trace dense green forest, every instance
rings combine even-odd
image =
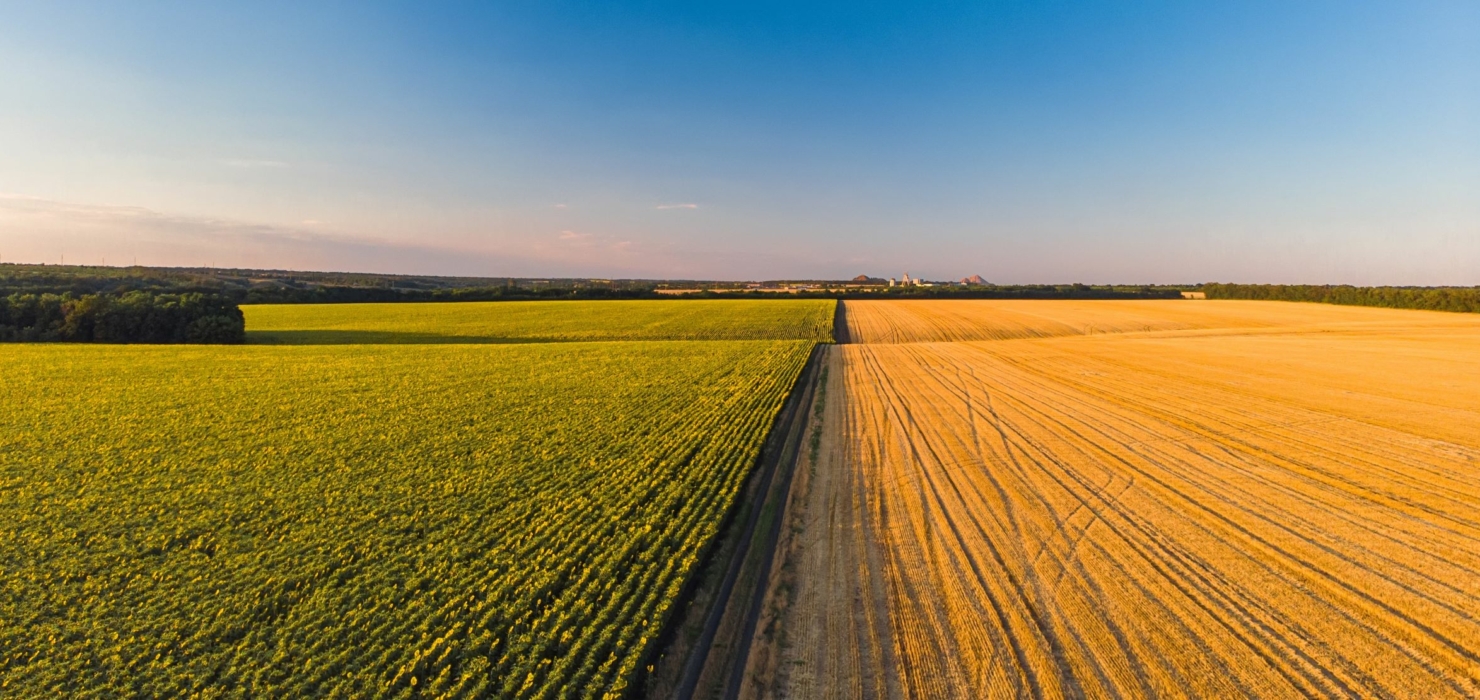
[[[1199,288],[1211,299],[1281,300],[1364,306],[1460,312],[1480,312],[1480,287],[1360,287],[1344,285],[1273,285],[1207,284]]]
[[[242,343],[245,338],[244,315],[235,303],[223,296],[197,293],[172,294],[134,291],[122,294],[40,294],[16,293],[0,298],[0,341],[19,342],[187,343]]]

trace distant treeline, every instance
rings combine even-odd
[[[1459,312],[1480,312],[1480,287],[1371,287],[1312,285],[1267,285],[1215,284],[1200,286],[1209,299],[1236,299],[1314,302],[1335,304]]]
[[[731,298],[953,298],[1006,299],[1137,299],[1178,297],[1181,287],[1126,286],[1070,284],[1058,285],[962,285],[875,287],[866,291],[854,288],[811,289],[790,293],[742,289],[740,283],[670,280],[664,283],[675,288],[707,287],[709,291],[682,295],[660,295],[657,281],[562,278],[533,279],[418,276],[267,270],[30,265],[0,264],[0,296],[16,293],[89,295],[94,294],[123,294],[134,291],[169,294],[215,294],[238,304],[618,299]],[[826,285],[826,281],[798,281],[793,284]]]
[[[955,298],[978,299],[1156,299],[1181,298],[1181,287],[1126,286],[1115,285],[1061,284],[1057,285],[979,285],[922,287],[916,286],[887,288],[879,293],[855,295],[859,298]]]
[[[235,303],[222,296],[196,293],[170,294],[136,291],[120,295],[94,294],[75,296],[71,294],[13,294],[0,298],[0,341],[15,342],[187,343],[244,343],[244,315]]]
[[[791,294],[751,290],[739,291],[714,290],[683,295],[683,298],[821,298],[856,299],[1159,299],[1180,298],[1181,287],[1124,286],[1073,284],[1059,285],[975,285],[901,286],[865,290],[854,288],[800,290]]]
[[[984,286],[896,287],[867,292],[843,289],[800,290],[794,293],[766,290],[714,289],[678,295],[662,295],[654,287],[617,289],[601,287],[555,287],[533,288],[510,285],[500,287],[424,290],[408,290],[338,287],[321,287],[309,290],[281,289],[252,289],[243,296],[242,303],[332,303],[355,302],[539,300],[576,299],[689,299],[700,298],[723,299],[749,298],[878,298],[1083,299],[1121,299],[1176,298],[1180,296],[1179,288],[1103,287],[1084,285],[1028,285],[1008,287]]]
[[[323,286],[303,289],[280,287],[267,287],[245,290],[238,295],[242,304],[427,302],[607,299],[646,299],[660,296],[650,289],[616,289],[601,287],[555,287],[533,288],[510,286],[442,289],[406,289],[363,287]]]
[[[651,298],[655,283],[640,280],[534,279],[421,276],[241,269],[121,267],[0,264],[0,297],[15,293],[88,295],[93,294],[123,294],[134,291],[176,294],[194,293],[218,295],[240,304],[275,303],[320,303],[432,301],[487,301],[525,299]]]

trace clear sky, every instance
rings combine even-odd
[[[486,275],[757,278],[916,274],[933,280],[979,274],[994,282],[1289,282],[1383,284],[1480,284],[1480,2],[1208,2],[738,3],[273,3],[0,2],[0,261],[256,267]]]

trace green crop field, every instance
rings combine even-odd
[[[0,697],[602,697],[623,694],[736,495],[814,341],[792,337],[830,322],[830,304],[757,301],[710,307],[694,335],[714,337],[730,329],[781,340],[573,342],[508,345],[355,344],[203,346],[0,345],[0,605]],[[325,307],[271,310],[284,331],[330,327],[395,335],[425,315],[483,314],[476,326],[512,338],[542,334],[498,315],[500,305],[407,305],[387,307]],[[663,309],[686,314],[704,303],[682,302],[637,310],[621,318],[572,302],[522,305],[517,314],[573,337],[586,322],[595,334],[681,333]],[[263,317],[248,310],[249,330]]]
[[[395,304],[254,305],[244,307],[250,343],[476,343],[614,340],[721,340],[772,339],[829,340],[834,302],[829,300],[640,300],[632,301],[486,302]]]

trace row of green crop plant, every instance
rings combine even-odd
[[[120,295],[100,294],[14,294],[0,298],[0,341],[21,342],[189,343],[239,343],[245,340],[245,318],[237,305],[224,297],[195,293],[165,294],[137,291]]]
[[[1218,283],[1204,285],[1199,288],[1210,299],[1274,300],[1327,303],[1332,304],[1459,312],[1480,312],[1480,287],[1363,287],[1344,285],[1263,285]]]
[[[0,388],[0,609],[0,697],[610,697],[626,693],[737,494],[813,341],[648,342],[498,345],[170,346],[0,346],[7,375]]]

